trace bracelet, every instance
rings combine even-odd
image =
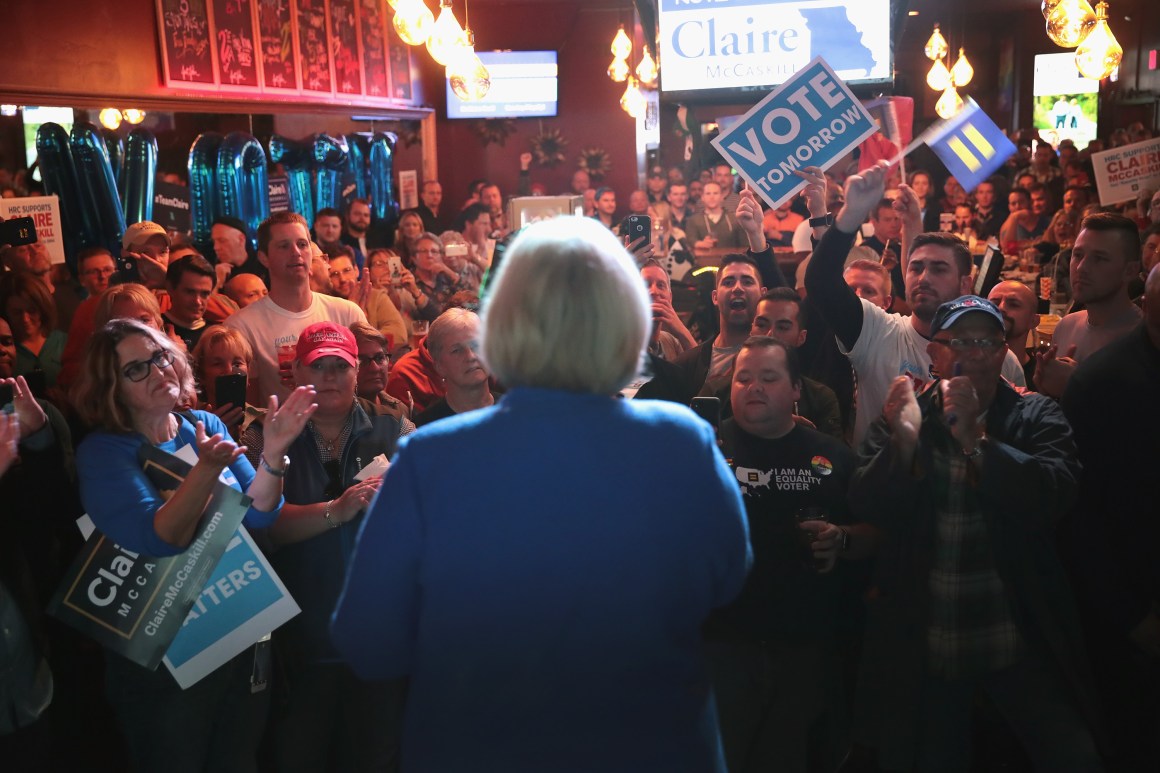
[[[981,456],[983,452],[983,445],[987,435],[983,434],[977,439],[973,450],[969,451],[965,449],[962,450],[963,456],[969,460],[977,458]]]
[[[259,456],[259,461],[261,468],[271,475],[278,478],[284,478],[286,474],[290,461],[288,456],[282,456],[282,469],[276,469],[269,465],[263,454]]]
[[[827,213],[826,215],[808,218],[808,225],[812,228],[833,226],[835,218],[832,213]]]
[[[335,500],[331,500],[326,503],[324,511],[324,517],[330,530],[338,528],[341,524],[332,518],[331,513],[331,507],[334,501]]]

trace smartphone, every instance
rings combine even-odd
[[[216,408],[228,403],[236,407],[244,407],[246,403],[247,381],[247,375],[238,373],[215,377]]]
[[[33,218],[29,216],[9,219],[0,223],[0,245],[6,245],[14,247],[32,244],[38,242],[38,237]]]
[[[0,408],[13,402],[14,398],[14,389],[12,385],[4,384],[0,386]]]
[[[447,256],[451,256],[466,257],[468,253],[468,248],[467,244],[450,243],[445,246],[444,253]]]
[[[47,380],[46,373],[41,370],[35,370],[24,374],[25,381],[32,395],[37,398],[44,399],[47,397]]]
[[[721,400],[717,397],[694,397],[690,405],[691,408],[695,414],[709,423],[715,430],[719,427],[721,412]]]
[[[122,254],[116,258],[117,276],[117,282],[122,284],[129,283],[140,283],[140,276],[137,264],[137,260],[134,256],[127,254]]]
[[[388,258],[388,265],[391,284],[396,287],[402,286],[402,277],[403,265],[401,257],[397,255],[390,255]]]
[[[643,237],[642,246],[651,243],[652,238],[651,233],[651,218],[646,215],[629,215],[625,220],[624,235],[628,237],[629,244]]]

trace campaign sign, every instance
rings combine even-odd
[[[1109,205],[1135,199],[1143,189],[1156,190],[1160,185],[1160,138],[1155,138],[1091,155],[1101,205]]]
[[[51,264],[60,264],[65,262],[65,254],[58,196],[53,195],[37,197],[0,198],[0,217],[7,219],[32,216],[37,232],[38,243],[46,246]]]
[[[157,182],[154,187],[153,221],[157,223],[167,230],[180,233],[189,233],[191,218],[189,189],[185,186],[168,183]]]
[[[271,176],[267,182],[270,213],[290,211],[290,198],[288,180],[287,176]]]
[[[182,689],[188,688],[300,612],[298,606],[244,527],[240,526],[186,618],[182,628],[165,654],[164,662]]]
[[[99,532],[94,532],[70,568],[49,607],[50,614],[139,665],[153,670],[159,665],[240,524],[252,500],[221,481],[214,488],[191,545],[181,554],[160,558],[146,556],[126,549]],[[161,493],[176,490],[191,467],[188,463],[151,445],[143,443],[139,455],[145,472]]]
[[[860,102],[826,62],[818,57],[756,105],[731,127],[713,140],[713,145],[763,199],[773,208],[777,208],[806,185],[794,172],[806,166],[816,166],[825,170],[878,130],[877,126]]]

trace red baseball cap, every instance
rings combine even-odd
[[[357,367],[357,344],[353,334],[348,328],[332,322],[319,322],[308,326],[300,335],[296,344],[296,358],[304,365],[309,365],[322,356],[338,356],[353,367]]]

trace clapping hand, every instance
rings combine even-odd
[[[347,523],[368,506],[380,487],[382,476],[374,476],[360,482],[356,482],[341,495],[332,505],[332,514],[339,523]]]
[[[216,475],[223,469],[231,464],[243,455],[247,448],[238,445],[226,436],[219,434],[206,437],[204,422],[198,421],[195,428],[198,459],[196,466],[209,468]]]
[[[291,444],[302,432],[310,418],[318,407],[315,400],[317,394],[313,387],[302,386],[295,389],[280,406],[276,395],[270,395],[266,418],[263,422],[263,453],[267,458],[278,459],[285,455]]]
[[[47,422],[47,416],[44,411],[31,392],[23,376],[17,376],[13,378],[0,379],[0,386],[10,386],[13,391],[13,399],[14,415],[19,418],[20,439],[25,438],[41,429]]]
[[[904,447],[912,449],[916,445],[922,418],[911,380],[905,376],[899,376],[893,381],[885,401],[883,414],[895,440]]]

